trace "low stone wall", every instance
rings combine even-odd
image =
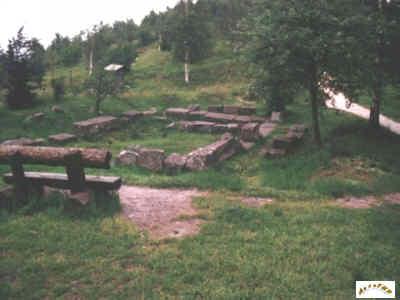
[[[261,124],[254,122],[246,123],[242,124],[236,123],[218,123],[206,121],[181,121],[175,122],[167,126],[167,128],[174,128],[180,130],[191,132],[206,133],[214,133],[218,134],[229,133],[238,136],[243,140],[247,142],[255,142],[262,138],[266,138],[275,128],[276,124],[268,122],[265,122]]]
[[[241,123],[241,124],[254,122],[261,123],[266,121],[266,119],[255,115],[255,109],[251,108],[245,108],[234,106],[210,106],[207,111],[203,111],[199,109],[195,110],[188,108],[170,108],[164,111],[167,118],[174,120],[180,120],[191,121],[189,120],[205,121],[221,123]]]
[[[256,108],[252,107],[246,107],[230,105],[212,105],[208,107],[208,112],[219,113],[229,114],[240,115],[255,115],[256,113]]]
[[[279,157],[284,156],[294,150],[298,144],[304,137],[307,131],[307,127],[302,124],[297,124],[290,127],[285,135],[281,135],[276,137],[272,140],[271,145],[269,145],[262,150],[262,154],[268,157]]]
[[[115,130],[121,128],[123,124],[126,124],[126,120],[110,116],[102,116],[100,117],[94,118],[87,120],[74,123],[74,127],[77,135],[82,136],[89,136],[96,135],[102,132],[107,131]]]
[[[116,161],[118,165],[135,166],[139,166],[155,172],[165,171],[169,174],[175,174],[184,170],[193,171],[197,171],[204,170],[219,162],[230,158],[241,150],[241,145],[237,139],[231,134],[224,134],[221,139],[214,143],[197,149],[185,155],[174,153],[166,157],[163,149],[151,149],[138,146],[132,146],[120,153]]]

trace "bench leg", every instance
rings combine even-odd
[[[15,194],[17,199],[17,201],[23,202],[27,201],[27,198],[29,194],[29,188],[27,180],[26,181],[23,165],[21,162],[20,154],[17,152],[11,160],[11,170],[13,175],[14,183]]]
[[[85,175],[84,170],[82,166],[81,155],[79,151],[70,155],[66,158],[66,171],[68,178],[68,179],[70,186],[71,193],[79,193],[85,191],[86,187],[85,182]]]

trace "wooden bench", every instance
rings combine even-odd
[[[6,183],[14,185],[15,190],[19,197],[25,197],[30,192],[32,187],[39,190],[46,186],[62,189],[67,189],[74,193],[78,193],[83,192],[89,189],[104,191],[117,190],[121,187],[122,182],[120,177],[109,177],[85,175],[84,168],[110,169],[111,152],[104,150],[93,149],[71,148],[43,147],[19,146],[0,146],[0,164],[9,164],[11,167],[11,173],[4,174],[3,178]],[[23,164],[54,166],[61,166],[66,168],[66,174],[38,172],[24,172]]]

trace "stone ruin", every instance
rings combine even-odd
[[[285,135],[281,135],[274,137],[270,145],[268,145],[261,150],[261,154],[267,157],[281,157],[286,155],[294,150],[304,137],[307,131],[307,127],[302,124],[297,124],[290,127]]]
[[[230,158],[241,150],[241,145],[237,139],[232,135],[228,133],[223,135],[221,139],[211,144],[197,149],[185,155],[174,153],[168,156],[165,155],[165,151],[161,149],[151,149],[138,146],[132,146],[120,153],[117,159],[117,164],[131,166],[139,166],[155,172],[165,171],[169,174],[175,174],[185,170],[190,171],[199,171],[204,170],[219,162],[223,161]]]

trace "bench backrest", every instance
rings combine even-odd
[[[17,159],[22,164],[34,164],[54,166],[66,166],[70,164],[71,157],[80,156],[80,166],[84,168],[85,167],[106,169],[110,168],[111,154],[108,150],[93,149],[73,148],[47,147],[17,146],[0,146],[0,164],[9,164]]]

